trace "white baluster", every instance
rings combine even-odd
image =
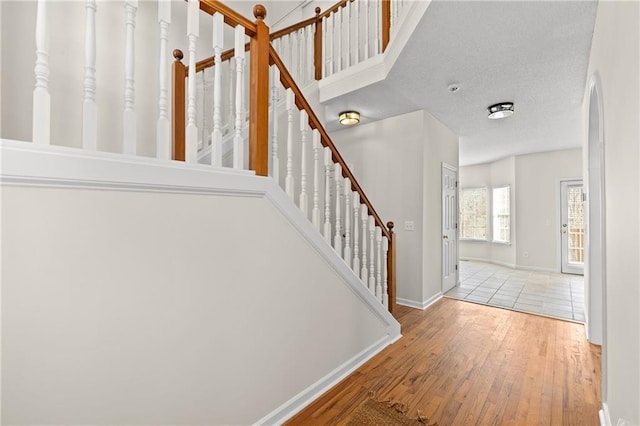
[[[329,17],[328,22],[330,22],[329,43],[329,54],[328,71],[327,75],[329,76],[333,74],[335,69],[334,66],[335,60],[334,56],[335,24],[335,13],[331,13]]]
[[[384,306],[388,309],[389,304],[388,295],[388,252],[389,242],[385,235],[383,239],[383,261],[382,268],[383,266],[382,297],[382,302]]]
[[[273,65],[271,67],[271,103],[270,108],[271,110],[270,115],[271,129],[272,157],[270,167],[271,165],[271,176],[279,185],[279,170],[278,147],[278,113],[277,109],[278,97],[278,92],[280,85],[280,72],[277,66]]]
[[[374,242],[375,238],[374,234],[375,228],[375,221],[373,216],[369,216],[369,246],[370,250],[369,257],[369,272],[368,287],[371,292],[375,295],[375,268],[374,264],[375,260],[375,247]]]
[[[364,20],[365,27],[364,28],[364,55],[363,60],[367,60],[369,57],[369,25],[370,13],[369,0],[364,0],[365,13],[364,14],[365,19]]]
[[[376,226],[375,230],[376,230],[376,259],[376,280],[375,295],[382,304],[382,267],[381,254],[382,236],[381,227]]]
[[[352,264],[351,234],[351,197],[352,193],[351,182],[349,178],[344,178],[344,187],[345,209],[345,237],[344,260],[350,267]]]
[[[125,0],[126,22],[125,68],[124,110],[123,125],[123,152],[126,154],[136,154],[136,139],[137,135],[135,107],[135,37],[136,13],[138,4],[137,0]]]
[[[351,4],[353,3],[348,0],[344,9],[344,13],[346,21],[346,41],[345,45],[346,47],[346,57],[343,69],[344,68],[348,68],[351,64],[351,53],[352,49],[351,42]]]
[[[312,219],[312,223],[317,230],[320,231],[320,221],[319,198],[319,156],[321,144],[321,137],[320,133],[316,128],[312,132],[313,158],[313,196]]]
[[[337,24],[335,28],[335,32],[337,41],[337,48],[336,69],[336,73],[344,69],[343,56],[343,48],[342,50],[343,38],[342,34],[343,32],[343,17],[344,13],[342,8],[338,8],[336,15]]]
[[[234,102],[235,98],[234,91],[236,86],[235,82],[236,72],[236,62],[235,58],[231,58],[228,62],[229,62],[229,82],[228,86],[229,90],[228,109],[228,114],[227,125],[229,129],[233,129],[235,121]]]
[[[193,163],[197,162],[197,154],[198,134],[196,122],[196,44],[199,33],[199,0],[188,0],[188,19],[187,28],[189,57],[188,62],[188,96],[186,138],[186,144],[185,148],[186,152],[186,161]]]
[[[354,32],[355,37],[354,48],[355,52],[354,53],[354,65],[359,63],[360,59],[360,42],[359,33],[360,11],[360,1],[356,1],[353,3],[355,11]]]
[[[368,215],[368,211],[367,207],[363,205],[361,209],[362,243],[362,261],[360,275],[361,279],[365,285],[367,285],[368,279],[368,274],[367,251],[367,237]]]
[[[307,183],[307,136],[308,116],[306,110],[300,110],[300,122],[301,144],[301,191],[299,201],[299,205],[304,215],[308,218],[308,206]]]
[[[242,137],[242,132],[244,107],[243,84],[244,80],[243,76],[244,72],[245,52],[244,44],[245,30],[240,24],[235,27],[235,43],[234,56],[236,59],[236,80],[235,103],[235,123],[234,127],[235,131],[233,142],[233,167],[237,169],[244,169],[244,141]]]
[[[322,74],[323,78],[329,76],[328,72],[327,61],[329,55],[328,36],[328,26],[329,18],[322,18],[323,22],[322,29],[322,44],[323,48],[322,61]]]
[[[381,44],[382,30],[381,9],[382,3],[382,1],[375,2],[374,9],[374,19],[376,31],[375,44],[374,48],[375,50],[375,54],[381,53],[381,48],[380,50]]]
[[[82,149],[95,151],[97,148],[97,115],[96,92],[96,55],[95,16],[97,7],[95,0],[85,0],[85,59],[84,70],[83,93],[83,112],[82,135]]]
[[[51,110],[50,106],[49,79],[50,71],[48,58],[49,52],[49,28],[47,8],[47,0],[39,0],[37,4],[36,21],[36,30],[35,34],[36,42],[36,60],[34,70],[35,78],[36,82],[33,94],[32,139],[35,144],[50,144],[50,118]]]
[[[314,38],[315,24],[314,24],[307,27],[306,31],[307,31],[306,41],[307,45],[306,49],[307,55],[306,59],[307,67],[306,82],[308,83],[314,81],[315,74],[314,59]]]
[[[169,32],[169,26],[171,22],[171,0],[158,0],[158,17],[160,40],[158,68],[159,66],[158,94],[158,116],[156,134],[156,155],[158,159],[167,160],[171,160],[171,135],[170,131],[171,127],[169,116],[169,71],[170,67],[168,42]]]
[[[288,88],[286,92],[287,125],[288,123],[287,132],[287,160],[286,169],[287,173],[285,179],[285,191],[293,201],[294,199],[294,188],[293,165],[293,131],[294,127],[293,120],[293,112],[295,105],[294,98],[294,94],[291,88]]]
[[[331,172],[332,160],[332,153],[330,147],[324,147],[324,155],[325,177],[325,213],[324,232],[323,234],[327,243],[331,245],[331,225],[330,218],[331,214],[330,205]]]
[[[222,126],[222,61],[221,56],[224,44],[224,16],[219,13],[214,13],[212,17],[213,21],[213,28],[212,43],[214,54],[214,69],[213,118],[213,130],[211,136],[211,141],[212,145],[211,152],[211,164],[218,167],[222,167],[222,160],[223,152],[222,147],[223,143]]]
[[[342,179],[342,169],[340,164],[334,164],[334,178],[336,186],[335,195],[335,205],[336,203],[335,211],[336,215],[335,224],[334,248],[340,257],[343,255],[342,250],[343,244],[341,230],[341,206],[340,197],[341,195],[340,186]]]
[[[299,29],[296,33],[296,41],[297,43],[296,48],[297,58],[295,68],[297,75],[298,81],[303,82],[303,78],[304,74],[303,75],[304,63],[305,63],[304,58],[304,29]]]
[[[360,197],[358,192],[353,192],[353,209],[354,213],[353,218],[354,218],[353,235],[353,259],[352,268],[357,275],[360,271],[359,246],[359,221]]]

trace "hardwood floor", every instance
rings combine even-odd
[[[381,400],[397,400],[406,404],[409,416],[416,417],[418,412],[441,425],[599,425],[598,412],[601,405],[601,351],[599,346],[591,345],[585,340],[584,325],[444,298],[425,311],[398,306],[396,315],[402,325],[403,338],[376,356],[289,421],[287,425],[341,425],[347,422],[351,413],[367,400],[371,390]]]

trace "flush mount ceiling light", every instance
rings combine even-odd
[[[510,116],[514,113],[514,104],[511,102],[504,102],[495,104],[488,107],[489,112],[488,117],[490,119],[497,119],[504,118]]]
[[[339,120],[340,124],[347,126],[358,124],[360,120],[360,116],[359,112],[353,111],[346,111],[339,114]]]

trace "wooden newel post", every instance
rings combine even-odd
[[[382,23],[381,21],[382,37],[382,51],[384,52],[390,40],[391,13],[391,7],[390,0],[382,0],[381,9],[381,15]]]
[[[315,71],[314,75],[316,80],[322,80],[322,51],[323,47],[322,40],[322,19],[320,15],[321,10],[319,6],[315,8],[316,16],[315,28],[314,39],[314,65]]]
[[[267,12],[263,5],[257,4],[253,10],[256,21],[256,33],[250,42],[250,106],[249,139],[249,168],[255,171],[258,176],[268,176],[268,134],[269,112],[269,27],[263,22]]]
[[[182,50],[176,49],[173,54],[175,60],[172,64],[172,127],[172,157],[174,160],[185,161],[185,82],[187,69],[181,62],[184,56]]]
[[[394,222],[388,222],[387,225],[390,235],[388,253],[387,261],[388,279],[388,288],[389,310],[392,314],[395,312],[396,304],[396,237],[393,231],[394,226]]]

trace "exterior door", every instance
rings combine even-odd
[[[444,163],[442,165],[442,292],[445,293],[456,285],[458,281],[458,261],[457,238],[458,216],[457,187],[457,169]]]
[[[562,260],[562,272],[573,274],[584,274],[584,241],[585,233],[583,184],[582,180],[561,181],[561,234],[562,248],[561,252]]]

